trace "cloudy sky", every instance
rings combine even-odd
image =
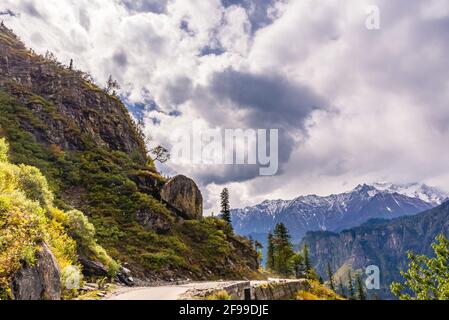
[[[189,128],[195,121],[207,128],[280,128],[280,173],[274,177],[259,177],[256,169],[246,166],[200,166],[169,164],[161,169],[168,174],[183,173],[196,179],[201,186],[208,211],[215,210],[219,192],[225,186],[231,188],[233,207],[255,204],[265,199],[289,199],[302,194],[328,194],[347,190],[362,182],[389,181],[398,183],[423,182],[449,190],[449,5],[447,0],[206,0],[1,0],[0,16],[29,46],[42,53],[49,49],[64,63],[73,58],[76,67],[90,72],[100,84],[111,74],[120,82],[124,99],[131,110],[145,119],[147,135],[152,137],[152,143],[171,147],[170,136],[174,129]],[[380,30],[368,30],[365,25],[367,8],[376,4],[380,10]]]

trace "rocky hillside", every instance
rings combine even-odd
[[[97,86],[86,73],[61,64],[50,54],[41,56],[26,48],[10,29],[0,26],[0,137],[5,137],[10,146],[9,157],[12,163],[19,164],[23,163],[38,168],[48,180],[50,190],[55,194],[54,206],[67,211],[76,209],[83,212],[95,226],[97,240],[113,258],[131,270],[135,278],[151,281],[185,278],[197,279],[238,278],[254,275],[257,265],[257,255],[247,240],[233,235],[222,221],[214,219],[202,219],[202,200],[200,192],[193,181],[182,177],[169,182],[159,175],[147,153],[142,137],[125,107],[118,97]],[[91,253],[84,251],[81,234],[76,237],[79,258],[88,273],[102,273],[104,268]]]
[[[387,298],[391,296],[389,292],[389,285],[394,281],[401,280],[400,271],[407,268],[407,251],[412,251],[419,254],[432,255],[431,245],[439,234],[444,234],[447,238],[449,234],[449,201],[440,206],[415,216],[399,218],[391,221],[371,221],[363,226],[338,233],[324,232],[309,232],[303,241],[309,245],[311,259],[320,274],[325,278],[327,262],[331,263],[334,270],[339,270],[336,274],[346,276],[348,269],[363,270],[370,265],[378,265],[381,272],[381,288],[380,295]]]
[[[256,206],[232,211],[232,219],[235,230],[240,234],[257,236],[265,235],[273,229],[277,223],[283,223],[288,226],[294,240],[300,241],[307,231],[337,231],[357,226],[373,218],[386,219],[391,219],[407,215],[413,215],[440,204],[443,200],[447,199],[447,195],[433,188],[415,185],[406,187],[384,184],[375,186],[361,185],[349,192],[325,197],[313,195],[299,197],[291,201],[278,200],[274,201],[266,201]]]

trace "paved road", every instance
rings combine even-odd
[[[200,283],[191,283],[180,285],[175,285],[155,287],[132,288],[128,288],[119,290],[114,294],[106,300],[179,300],[185,294],[190,290],[205,290],[209,289],[218,288],[229,285],[234,284],[240,282],[204,282]]]

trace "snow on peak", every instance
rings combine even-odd
[[[387,192],[392,193],[397,193],[412,198],[417,198],[432,205],[436,206],[440,205],[444,202],[449,199],[449,194],[435,187],[431,187],[425,184],[417,183],[403,184],[381,183],[374,183],[373,185],[376,189]]]

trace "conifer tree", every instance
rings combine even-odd
[[[356,280],[357,290],[357,295],[358,300],[366,300],[366,296],[364,288],[364,286],[362,278],[360,274],[357,274]]]
[[[261,266],[261,263],[263,259],[263,254],[262,252],[263,246],[260,241],[255,240],[254,242],[254,246],[256,253],[257,251],[258,259],[258,266]]]
[[[230,210],[229,190],[226,188],[224,188],[220,196],[221,198],[221,218],[227,222],[230,226],[232,224]]]
[[[291,242],[291,237],[288,230],[284,224],[281,223],[276,225],[274,233],[275,247],[275,271],[284,276],[288,276],[290,273],[289,263],[291,259],[294,254],[293,246]]]
[[[275,252],[274,238],[272,233],[269,233],[268,236],[267,258],[266,265],[266,269],[272,271],[274,271],[274,256]]]
[[[318,277],[315,270],[313,269],[311,264],[309,255],[309,251],[307,243],[305,243],[302,252],[303,250],[303,256],[305,269],[307,276],[308,280],[309,279],[317,280]]]
[[[351,300],[355,300],[355,292],[353,280],[351,271],[348,271],[348,281],[349,299]]]
[[[346,298],[346,291],[341,278],[339,280],[339,292],[342,297]]]
[[[334,276],[333,273],[332,268],[330,262],[328,262],[327,266],[327,270],[329,281],[329,286],[331,290],[335,292],[336,291],[335,288],[333,276]]]
[[[296,278],[299,279],[305,276],[306,275],[304,265],[303,258],[300,253],[297,253],[292,256],[290,264],[291,264],[291,267]]]

